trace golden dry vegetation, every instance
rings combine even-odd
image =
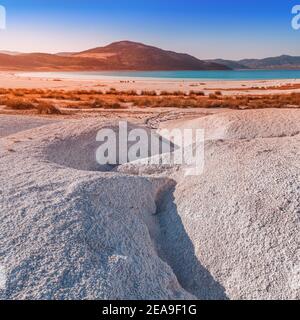
[[[243,109],[280,108],[299,108],[300,104],[300,93],[283,94],[263,95],[224,96],[221,90],[211,93],[207,96],[201,91],[192,90],[188,93],[181,91],[168,92],[144,91],[138,92],[134,90],[124,91],[118,91],[114,88],[111,88],[106,91],[96,90],[76,90],[70,91],[62,90],[28,89],[0,89],[0,104],[4,110],[12,110],[40,114],[53,114],[60,115],[74,109],[78,110],[91,109],[112,109],[116,110],[121,109],[128,109],[136,107],[143,108],[220,108]]]

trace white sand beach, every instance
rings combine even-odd
[[[214,113],[202,111],[199,115],[168,120],[156,117],[156,126],[162,128],[189,127],[206,129],[205,166],[203,175],[185,178],[184,167],[157,168],[151,171],[137,163],[123,165],[104,173],[95,161],[96,135],[99,129],[105,127],[115,128],[116,119],[54,120],[32,117],[0,115],[1,136],[0,141],[0,195],[0,263],[6,270],[6,288],[0,291],[0,299],[300,299],[299,209],[300,147],[300,110],[274,109],[238,111],[220,109]],[[144,121],[134,120],[131,126],[146,126]]]
[[[221,89],[224,95],[229,95],[266,94],[278,94],[296,92],[300,92],[300,87],[280,89],[282,87],[289,85],[300,85],[300,79],[263,80],[225,81],[213,81],[181,80],[147,79],[111,79],[104,77],[99,80],[66,79],[62,78],[44,77],[32,77],[20,72],[6,72],[2,71],[0,74],[0,88],[35,88],[73,90],[78,90],[82,89],[89,90],[106,90],[112,88],[119,90],[139,90],[174,91],[179,90],[187,92],[193,90],[202,91],[207,94]]]

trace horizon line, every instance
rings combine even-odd
[[[249,58],[251,57],[244,58],[246,57],[235,59],[237,58],[225,58],[219,57],[215,58],[209,57],[211,58],[200,58],[197,56],[187,52],[181,52],[168,49],[165,49],[153,44],[147,44],[143,42],[139,41],[127,40],[120,40],[118,41],[114,41],[104,45],[96,45],[87,49],[76,51],[71,50],[69,51],[63,50],[65,51],[47,51],[49,52],[41,51],[22,51],[10,49],[0,49],[0,53],[8,52],[7,53],[7,54],[11,53],[18,54],[44,54],[57,55],[63,53],[70,53],[70,54],[83,52],[86,51],[98,48],[103,48],[113,44],[124,42],[127,42],[137,44],[141,44],[146,46],[153,47],[166,51],[169,51],[181,54],[186,54],[196,58],[203,61],[214,60],[222,60],[233,61],[238,62],[244,60],[260,60],[269,58],[273,58],[286,56],[291,57],[300,57],[300,53],[299,55],[293,55],[284,53],[282,54],[272,56],[254,57]]]

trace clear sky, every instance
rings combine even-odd
[[[27,52],[45,52],[78,51],[104,45],[118,40],[130,40],[145,43],[180,52],[185,52],[201,58],[228,58],[232,59],[273,56],[284,54],[300,55],[300,31],[293,30],[291,26],[292,8],[295,4],[300,4],[300,0],[146,0],[0,0],[0,4],[6,7],[7,13],[7,30],[0,30],[0,50],[13,50]]]

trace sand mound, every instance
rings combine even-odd
[[[205,146],[205,171],[201,176],[185,177],[183,168],[167,171],[162,167],[146,172],[147,167],[136,171],[140,176],[129,175],[131,164],[119,167],[121,172],[96,172],[102,169],[94,166],[95,134],[105,123],[92,120],[66,122],[35,129],[0,139],[0,145],[5,146],[11,139],[20,141],[14,146],[14,153],[1,147],[0,168],[5,173],[0,176],[1,195],[0,210],[0,264],[5,267],[7,277],[6,288],[0,292],[0,298],[11,299],[183,299],[195,297],[199,299],[257,299],[300,298],[299,256],[299,152],[300,144],[297,126],[299,113],[277,110],[230,112],[191,121],[194,126],[206,125],[212,133]],[[212,134],[223,124],[222,137]],[[245,126],[245,135],[239,121]],[[264,128],[263,121],[268,121]]]
[[[183,129],[187,128],[196,129],[200,128],[205,130],[205,135],[207,140],[228,139],[248,139],[261,138],[278,137],[293,136],[300,133],[299,110],[285,109],[286,110],[276,109],[263,109],[261,110],[250,110],[226,112],[188,121],[180,120],[172,121],[162,124],[163,127],[171,129],[176,128]]]
[[[90,171],[103,171],[105,172],[114,170],[120,163],[119,154],[119,123],[115,122],[109,123],[102,123],[98,121],[91,121],[88,125],[79,127],[77,122],[68,125],[67,129],[63,133],[63,138],[57,137],[48,142],[43,151],[43,157],[50,162],[55,163],[61,166],[79,170]],[[98,142],[96,138],[100,129],[111,130],[116,133],[116,140],[117,144],[116,151],[116,162],[105,165],[101,165],[97,162],[96,155],[96,151],[104,142]],[[148,140],[147,151],[147,159],[151,154],[151,130],[145,126],[129,123],[127,124],[128,132],[141,129],[145,132]],[[130,148],[135,142],[127,142],[127,153]],[[163,138],[160,144],[168,143]],[[172,145],[171,150],[174,148]],[[156,153],[159,154],[160,150]]]
[[[157,231],[156,214],[156,203],[162,186],[168,183],[164,178],[154,181],[141,177],[132,177],[120,174],[82,171],[59,165],[47,159],[49,148],[57,141],[63,141],[72,135],[76,141],[85,129],[87,135],[102,125],[98,122],[90,120],[83,131],[81,122],[73,122],[67,125],[53,125],[22,133],[8,139],[18,139],[14,153],[4,150],[0,162],[1,170],[8,171],[1,176],[0,229],[0,264],[4,266],[7,278],[6,290],[0,290],[0,298],[5,299],[178,299],[193,298],[179,284],[170,267],[158,257],[153,239]]]
[[[299,250],[300,238],[299,210],[300,204],[299,186],[300,176],[299,166],[300,140],[299,129],[300,111],[260,110],[251,112],[232,112],[189,121],[180,128],[207,128],[205,148],[205,170],[201,176],[184,177],[183,172],[174,174],[177,184],[165,193],[159,206],[158,213],[160,232],[157,241],[160,255],[173,269],[182,287],[200,299],[296,299],[300,297],[300,254]],[[149,169],[142,163],[131,163],[119,168],[119,172],[131,172],[148,173]],[[169,129],[176,128],[177,121],[166,124]],[[245,127],[244,133],[238,118]]]
[[[292,138],[257,139],[247,142],[236,141],[220,142],[207,142],[206,147],[205,172],[200,176],[180,178],[175,188],[165,196],[159,211],[161,255],[172,268],[182,286],[188,291],[201,299],[223,299],[227,297],[231,299],[300,299],[300,254],[299,250],[300,238],[299,209],[300,205],[299,174],[299,159],[300,137]]]
[[[96,141],[97,132],[101,129],[101,123],[97,122],[89,123],[89,125],[79,127],[77,122],[70,124],[63,133],[63,136],[56,137],[44,146],[43,155],[48,161],[62,166],[78,170],[89,171],[109,171],[114,167],[109,165],[100,165],[96,159],[96,151],[100,144],[100,143]],[[114,125],[110,126],[114,128]]]
[[[0,138],[3,137],[11,135],[25,130],[29,130],[33,128],[39,127],[44,125],[48,125],[57,121],[51,120],[39,118],[32,119],[31,117],[22,117],[22,119],[19,118],[21,117],[15,116],[10,116],[6,116],[1,118],[0,127]]]

